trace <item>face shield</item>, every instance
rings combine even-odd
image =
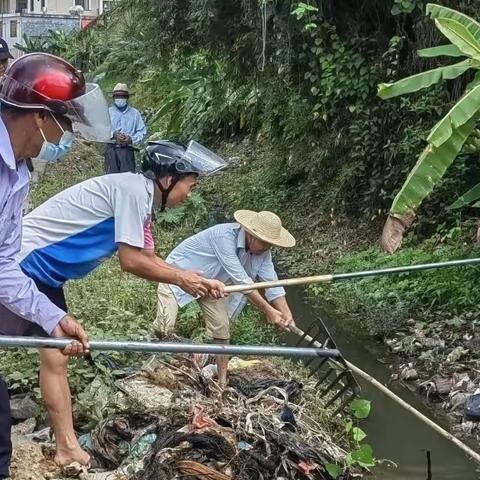
[[[177,170],[181,170],[183,166],[185,169],[185,173],[197,173],[204,176],[212,175],[226,167],[226,162],[220,157],[202,145],[192,140],[189,143],[183,157],[186,163],[182,165],[183,162],[177,162]]]
[[[86,140],[105,143],[110,141],[111,135],[111,125],[108,104],[98,84],[88,83],[86,86],[86,94],[68,101],[66,103],[68,107],[68,111],[66,115],[72,122],[73,131],[78,133]]]

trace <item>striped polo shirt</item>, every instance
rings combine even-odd
[[[22,247],[18,257],[22,270],[30,277],[52,287],[60,287],[68,280],[82,278],[115,253],[118,248],[118,242],[141,248],[145,247],[145,225],[149,225],[153,202],[154,185],[152,180],[146,178],[142,175],[128,172],[95,177],[68,188],[54,196],[25,216],[23,220]]]

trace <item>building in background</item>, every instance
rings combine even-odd
[[[14,57],[23,54],[13,46],[17,43],[22,44],[24,35],[31,37],[40,37],[48,35],[48,30],[55,30],[69,32],[75,29],[85,28],[90,22],[109,9],[115,0],[0,0],[0,35],[7,43]]]

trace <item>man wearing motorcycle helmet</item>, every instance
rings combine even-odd
[[[76,131],[89,140],[108,141],[110,130],[107,104],[98,86],[86,84],[82,73],[61,58],[42,53],[25,55],[12,63],[0,80],[0,335],[30,335],[40,333],[57,337],[69,336],[78,339],[62,352],[67,355],[82,355],[88,350],[88,338],[81,326],[63,309],[58,307],[39,291],[32,280],[24,274],[16,258],[21,246],[22,207],[28,191],[30,177],[25,159],[36,157],[51,161],[57,160],[69,150],[73,139],[71,130]],[[11,423],[8,393],[5,383],[0,378],[0,478],[7,478],[11,453],[10,431]],[[61,438],[60,432],[60,440],[70,444],[73,451],[78,445],[75,439]],[[15,315],[19,322],[7,322],[8,315]],[[69,392],[57,391],[59,395],[69,395]]]
[[[187,146],[169,141],[150,142],[144,156],[141,173],[118,173],[92,178],[73,186],[54,196],[24,217],[22,247],[18,258],[22,269],[49,298],[60,308],[66,308],[63,286],[68,281],[84,277],[117,252],[122,270],[148,280],[176,285],[194,296],[219,298],[223,296],[223,283],[205,278],[197,272],[184,270],[171,266],[153,253],[153,238],[150,231],[150,225],[153,208],[175,207],[184,201],[190,194],[200,175],[209,175],[226,166],[223,160],[206,148],[192,140]],[[69,391],[67,375],[67,358],[57,351],[44,349],[41,354],[42,393],[51,416],[56,439],[60,435],[74,436],[71,414],[72,409],[70,398],[64,395],[58,395],[58,391]],[[87,453],[77,451],[77,458],[81,461]],[[7,321],[18,323],[21,319],[12,319]]]

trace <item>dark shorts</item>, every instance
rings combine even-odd
[[[10,408],[10,400],[7,385],[0,376],[0,479],[7,478],[9,475],[9,469],[12,451],[12,446],[10,436],[12,422]]]
[[[4,306],[0,305],[0,335],[27,336],[49,336],[38,324],[30,322],[14,314]],[[51,287],[35,280],[35,282],[39,291],[43,293],[58,307],[67,312],[67,307],[63,287]]]
[[[6,384],[0,376],[0,479],[9,477],[9,470],[12,451],[12,446],[10,436],[12,421],[10,411],[10,403],[8,389]],[[6,308],[0,305],[0,335],[31,336],[48,336],[46,332],[38,325],[17,316]],[[43,293],[56,305],[60,308],[66,311],[67,309],[63,288],[53,288],[39,282],[35,282],[39,290]]]

